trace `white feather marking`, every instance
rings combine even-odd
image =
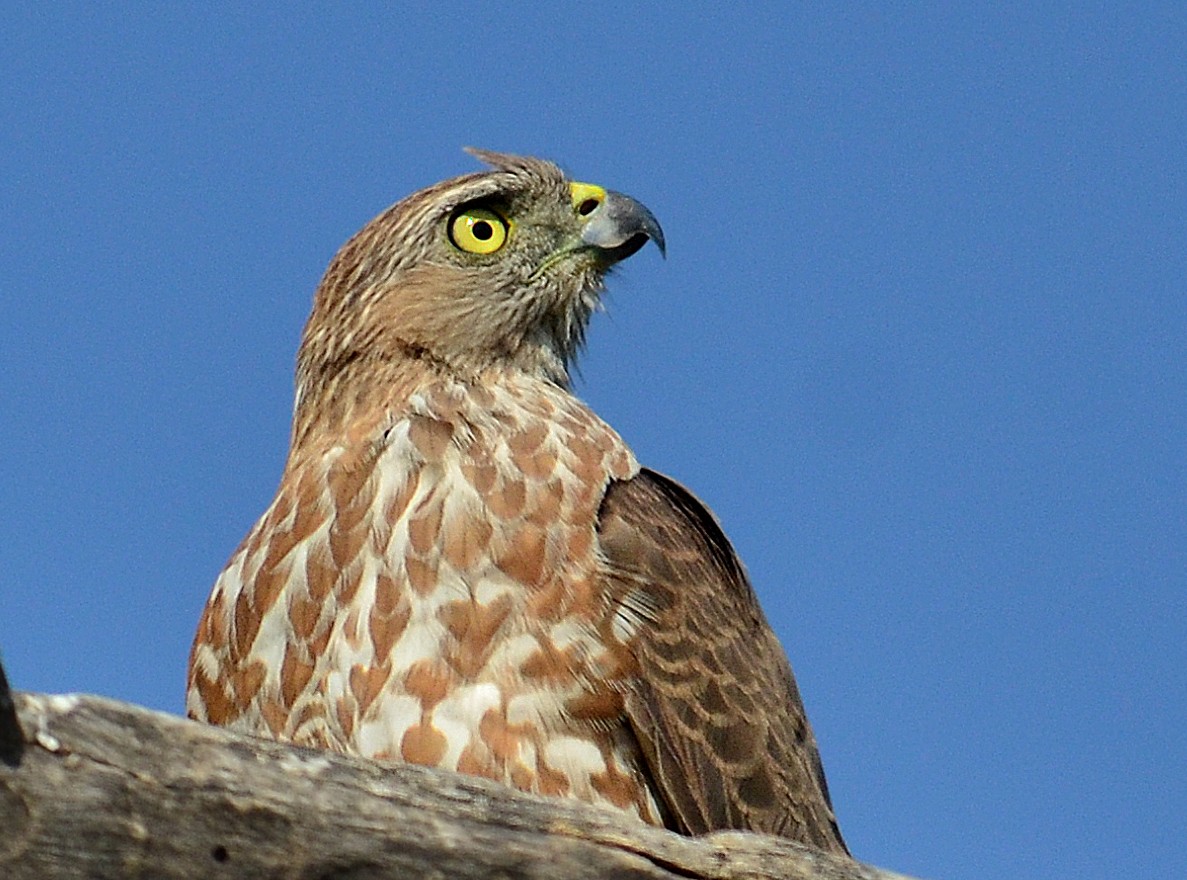
[[[612,632],[617,639],[623,642],[629,641],[653,613],[650,609],[647,595],[639,590],[632,590],[624,598],[622,602],[616,610],[612,622]]]
[[[253,660],[262,661],[269,674],[270,683],[278,686],[280,672],[283,666],[286,648],[291,640],[291,625],[288,619],[285,603],[281,600],[276,602],[264,615],[260,623],[258,633],[251,647],[251,656]]]
[[[431,724],[446,737],[447,747],[440,765],[455,770],[461,753],[470,742],[471,736],[479,730],[482,718],[490,710],[499,708],[502,702],[502,694],[497,685],[487,682],[457,688],[436,705],[431,715]]]
[[[546,727],[550,726],[543,710],[547,708],[543,703],[541,694],[537,692],[530,692],[511,697],[508,701],[506,711],[508,723],[514,725],[526,724]],[[552,711],[547,713],[548,718],[555,720],[560,713],[561,699],[558,695],[551,704]]]
[[[391,659],[393,673],[401,673],[420,661],[438,658],[441,652],[440,646],[446,635],[446,630],[443,624],[434,617],[415,613],[404,632],[396,642],[392,650]]]
[[[371,758],[379,754],[398,755],[402,738],[408,729],[419,722],[421,713],[420,701],[415,697],[405,694],[395,694],[388,692],[373,703],[365,718],[356,729],[353,740],[359,754]]]
[[[544,746],[544,757],[549,766],[565,773],[572,779],[577,779],[605,771],[606,763],[601,751],[589,739],[571,736],[556,736],[547,740]]]
[[[539,651],[540,643],[537,637],[530,633],[525,632],[502,640],[496,643],[485,664],[485,668],[493,671],[503,669],[519,669],[531,657]]]
[[[573,618],[566,617],[549,628],[548,637],[557,650],[562,650],[576,643],[589,643],[584,645],[587,649],[594,646],[595,634],[591,632],[588,626]]]
[[[520,594],[523,588],[521,584],[506,575],[492,565],[488,571],[484,572],[482,578],[472,588],[474,600],[480,605],[488,606],[496,600],[505,595],[510,594],[514,596]]]

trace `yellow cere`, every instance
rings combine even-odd
[[[592,213],[606,199],[606,191],[603,187],[592,184],[579,182],[571,182],[571,188],[572,204],[579,215],[586,216]]]
[[[497,214],[489,210],[481,208],[467,208],[455,215],[450,225],[450,235],[453,242],[459,249],[476,254],[490,254],[500,249],[506,241],[508,233],[507,222]]]

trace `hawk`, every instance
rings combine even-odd
[[[365,226],[334,257],[318,289],[299,349],[290,451],[275,498],[223,569],[202,615],[189,661],[187,711],[195,719],[288,742],[381,760],[411,762],[483,776],[529,792],[581,799],[687,834],[738,828],[784,836],[830,851],[846,852],[832,808],[819,756],[787,659],[727,538],[708,509],[678,482],[640,466],[620,436],[571,393],[568,373],[610,268],[651,241],[664,250],[662,229],[646,207],[626,195],[572,180],[547,161],[473,150],[492,169],[439,183],[400,201]]]

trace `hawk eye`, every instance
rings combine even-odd
[[[455,246],[464,251],[477,254],[490,254],[500,249],[506,241],[508,232],[507,222],[496,213],[482,208],[470,207],[459,210],[450,221],[449,232],[451,240]]]

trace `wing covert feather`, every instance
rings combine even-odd
[[[692,835],[730,827],[784,836],[833,852],[847,852],[832,808],[818,752],[787,658],[764,616],[751,585],[730,544],[708,509],[685,488],[661,474],[644,469],[633,479],[610,484],[599,515],[599,541],[609,577],[632,607],[645,609],[646,624],[638,628],[632,646],[640,669],[627,698],[626,710],[675,829]]]

